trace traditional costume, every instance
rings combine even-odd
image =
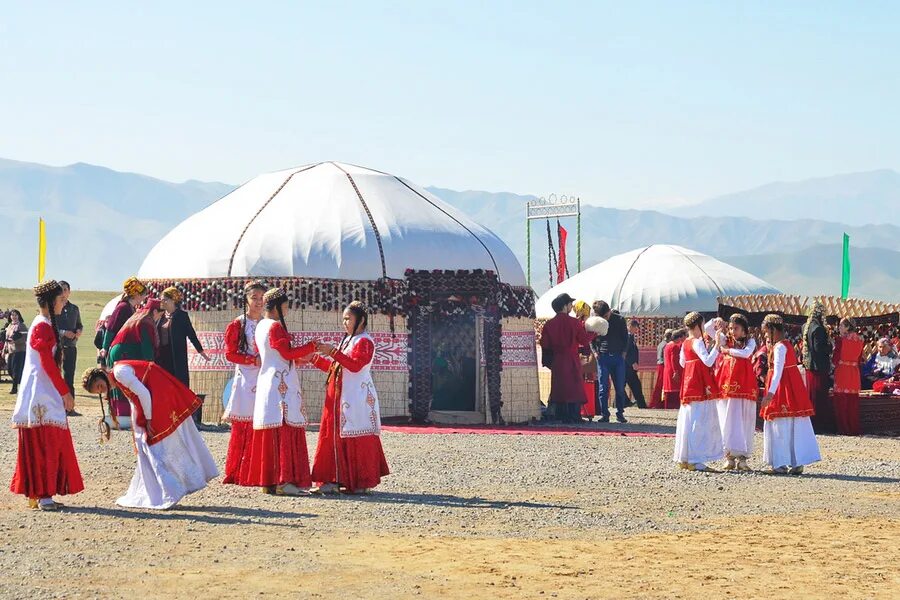
[[[120,360],[107,376],[131,403],[132,413],[132,428],[137,459],[136,469],[128,491],[116,501],[119,506],[136,508],[167,509],[178,503],[184,496],[202,489],[219,474],[216,464],[190,416],[200,404],[199,398],[178,380],[159,365],[146,361]],[[151,436],[146,429],[149,421],[152,431]]]
[[[236,364],[229,398],[222,418],[231,424],[231,431],[224,471],[223,483],[234,484],[239,483],[242,460],[247,455],[253,431],[252,427],[257,385],[260,368],[257,363],[260,354],[256,348],[255,333],[258,322],[245,314],[228,324],[225,333],[226,360]],[[240,336],[245,338],[246,345],[245,352],[241,351]]]
[[[756,341],[750,337],[742,347],[738,347],[734,340],[728,340],[729,353],[721,354],[720,367],[717,380],[722,398],[718,403],[718,411],[725,452],[729,468],[734,468],[736,460],[738,469],[749,470],[746,462],[753,452],[757,410],[758,386],[751,359],[756,349]]]
[[[682,345],[678,363],[684,367],[681,389],[681,401],[676,428],[675,448],[673,460],[684,468],[702,470],[707,468],[706,463],[720,459],[724,456],[721,429],[719,425],[716,400],[721,397],[714,377],[712,368],[718,355],[718,348],[708,351],[702,338],[688,338]]]
[[[662,388],[663,408],[668,409],[679,409],[681,404],[680,399],[680,391],[683,378],[683,368],[679,359],[681,344],[675,341],[669,341],[664,349],[663,382]]]
[[[84,488],[62,399],[69,391],[54,357],[57,341],[50,318],[38,314],[33,321],[27,336],[22,377],[11,422],[18,432],[18,448],[15,469],[10,487],[11,492],[24,495],[32,501],[42,498],[42,505],[54,505],[46,500],[56,495],[76,494]]]
[[[112,364],[109,359],[109,353],[118,334],[122,328],[136,312],[130,300],[147,293],[147,288],[137,277],[130,277],[123,282],[123,294],[110,316],[106,320],[101,348],[106,358],[106,365],[111,368]],[[110,410],[112,415],[126,417],[130,415],[128,399],[119,398],[117,390],[109,396]],[[137,355],[129,358],[142,358]],[[154,360],[152,356],[145,360]]]
[[[663,384],[665,373],[665,361],[664,352],[668,343],[664,340],[657,345],[656,360],[656,377],[650,400],[648,404],[648,408],[663,408]]]
[[[799,473],[803,466],[820,460],[819,450],[810,418],[815,413],[810,397],[799,370],[795,351],[789,343],[783,340],[773,346],[766,388],[773,397],[769,404],[762,409],[760,414],[764,419],[764,456],[766,464],[770,464],[776,472],[785,472],[789,469]]]
[[[810,315],[802,330],[802,355],[803,365],[806,371],[806,381],[810,399],[815,411],[812,421],[816,432],[831,432],[835,431],[834,412],[829,395],[830,376],[833,346],[824,323],[825,307],[821,301],[815,301]]]
[[[545,362],[550,357],[551,383],[548,404],[555,404],[563,421],[580,421],[580,408],[586,401],[583,383],[582,368],[580,357],[580,348],[590,344],[593,336],[586,331],[584,323],[564,312],[559,312],[543,325],[540,343]]]
[[[313,353],[316,349],[312,341],[298,348],[291,347],[291,337],[281,323],[269,318],[264,318],[256,325],[255,344],[260,354],[261,363],[254,406],[252,439],[242,461],[239,484],[245,486],[273,487],[291,484],[299,488],[311,487],[309,460],[305,432],[306,417],[303,413],[299,376],[293,361]]]
[[[328,373],[324,406],[312,473],[312,481],[323,484],[334,483],[341,485],[349,492],[362,491],[374,488],[389,471],[380,440],[380,410],[377,394],[371,375],[371,364],[374,357],[375,345],[370,335],[365,332],[346,338],[329,357],[316,356],[312,363],[318,368]]]
[[[118,360],[134,360],[152,362],[156,360],[159,341],[156,325],[153,319],[153,312],[161,310],[161,302],[157,299],[150,299],[144,306],[133,314],[118,331],[111,344],[107,356],[107,366],[112,369]],[[130,416],[130,405],[127,398],[122,398],[117,391],[110,395],[111,409],[116,416]]]
[[[838,433],[842,435],[861,435],[859,412],[859,396],[861,385],[860,365],[863,359],[864,341],[858,334],[852,332],[836,339],[833,357],[834,367],[834,385],[833,400],[836,424]]]

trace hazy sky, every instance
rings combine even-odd
[[[609,206],[644,206],[710,197],[768,182],[900,166],[900,72],[900,4],[889,2],[429,2],[81,2],[5,2],[0,20],[0,157],[60,165],[82,161],[178,181],[190,178],[238,183],[258,173],[318,160],[344,160],[388,171],[425,185],[538,194],[567,193]]]

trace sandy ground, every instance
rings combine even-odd
[[[28,511],[21,497],[0,493],[0,596],[22,598],[210,597],[363,598],[695,598],[896,597],[900,584],[900,444],[896,438],[819,438],[824,460],[799,478],[759,474],[700,474],[675,470],[671,462],[672,439],[609,437],[430,435],[384,434],[383,441],[393,473],[372,497],[294,498],[263,497],[257,490],[222,486],[218,479],[171,511],[153,512],[117,508],[113,501],[127,486],[134,465],[129,433],[115,433],[112,441],[99,446],[95,430],[97,409],[71,422],[87,491],[66,499],[69,509],[57,514]],[[675,412],[629,410],[629,430],[672,431]],[[0,481],[7,486],[15,459],[15,432],[5,428],[0,431]],[[203,433],[214,455],[223,462],[228,432]],[[0,405],[0,419],[8,420],[11,405],[5,398]],[[317,438],[311,431],[308,436],[311,451]]]

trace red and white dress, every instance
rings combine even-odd
[[[292,347],[290,335],[278,321],[266,318],[258,323],[255,334],[255,344],[260,353],[261,365],[257,383],[256,396],[254,406],[252,439],[243,457],[238,484],[245,486],[274,486],[292,484],[300,488],[311,487],[309,460],[305,432],[306,417],[303,413],[299,374],[292,361],[314,353],[316,347],[310,342],[300,347]]]
[[[743,348],[736,347],[733,340],[728,341],[729,353],[721,355],[717,380],[722,398],[718,403],[719,419],[723,438],[725,454],[737,457],[751,457],[753,450],[756,424],[758,389],[757,382],[751,359],[757,348],[754,338],[749,338]]]
[[[681,345],[674,341],[669,341],[663,351],[664,360],[662,393],[663,405],[663,409],[676,409],[680,408],[680,390],[683,379],[683,367],[679,361],[679,357]]]
[[[185,496],[205,488],[208,482],[219,475],[216,463],[190,416],[202,404],[193,392],[161,366],[147,361],[120,360],[116,362],[111,379],[131,404],[132,425],[137,463],[129,489],[116,501],[119,506],[136,508],[167,509],[175,505]],[[147,422],[152,426],[153,436],[148,435]]]
[[[803,466],[819,461],[821,458],[810,418],[815,412],[808,391],[798,367],[798,363],[794,349],[789,343],[783,341],[776,343],[772,351],[773,355],[767,377],[766,390],[774,395],[770,403],[760,411],[764,421],[764,457],[766,463],[774,468]]]
[[[23,371],[12,419],[13,426],[18,432],[18,449],[15,469],[10,487],[11,492],[35,499],[78,493],[84,489],[62,398],[69,390],[54,359],[56,339],[50,319],[39,314],[33,321],[27,337]]]
[[[709,352],[702,338],[690,338],[682,344],[679,361],[683,368],[681,391],[681,401],[676,428],[675,447],[673,458],[675,462],[696,465],[704,465],[711,461],[720,460],[724,456],[721,430],[719,424],[716,402],[720,397],[712,368],[719,353],[716,348]]]
[[[244,315],[230,322],[225,332],[225,358],[236,365],[229,398],[222,418],[232,425],[224,470],[223,484],[238,484],[242,462],[252,438],[252,427],[257,385],[260,368],[257,364],[259,353],[256,347],[255,333],[258,322]],[[246,341],[246,352],[240,352],[240,339],[243,334]]]
[[[316,367],[329,373],[321,424],[312,473],[313,481],[324,484],[337,482],[351,492],[374,488],[389,471],[380,440],[381,422],[377,393],[371,375],[371,366],[375,350],[374,341],[367,332],[346,339],[331,358],[317,356],[313,363]]]

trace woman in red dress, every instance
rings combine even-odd
[[[266,290],[265,284],[259,281],[251,281],[244,286],[243,314],[228,325],[225,332],[225,359],[235,364],[235,372],[232,382],[231,392],[222,419],[230,423],[231,430],[224,471],[223,484],[238,484],[242,461],[247,452],[252,436],[252,426],[256,392],[261,362],[259,352],[256,347],[255,336],[256,327],[262,317],[264,306],[263,296]]]
[[[650,402],[648,404],[648,408],[663,408],[663,403],[662,397],[663,391],[663,384],[665,372],[665,360],[664,355],[666,347],[671,340],[673,331],[672,329],[665,329],[664,338],[657,347],[657,367],[655,384],[651,394]]]
[[[18,433],[18,449],[14,474],[10,487],[10,492],[26,496],[30,507],[46,511],[57,510],[64,505],[53,500],[53,496],[72,494],[82,491],[84,487],[65,413],[74,409],[74,400],[61,374],[62,351],[55,319],[64,305],[62,286],[53,279],[40,284],[33,289],[40,309],[27,335],[23,372],[11,423]]]
[[[724,345],[720,349],[720,366],[717,378],[722,398],[718,405],[726,459],[725,470],[751,471],[747,461],[753,452],[757,408],[758,386],[751,359],[756,349],[756,342],[749,334],[749,323],[741,313],[730,316],[728,328],[729,334]]]
[[[766,464],[770,465],[774,474],[802,474],[804,466],[820,460],[820,454],[810,418],[815,412],[807,388],[799,371],[796,353],[791,343],[785,338],[783,317],[770,313],[763,321],[763,328],[770,354],[769,366],[766,384],[766,394],[761,403],[761,415],[764,420],[764,455]]]
[[[250,443],[245,446],[238,483],[243,486],[260,486],[264,492],[277,495],[296,496],[304,494],[311,485],[309,462],[305,431],[306,418],[303,412],[300,382],[295,362],[315,353],[315,345],[312,341],[294,348],[285,319],[288,309],[288,298],[282,289],[276,288],[264,293],[265,316],[256,326],[255,343],[260,355],[261,364],[256,389],[253,418],[253,430]]]
[[[861,435],[859,415],[859,395],[861,384],[860,365],[863,361],[864,341],[857,333],[854,321],[848,318],[842,318],[839,324],[839,331],[840,335],[836,338],[833,356],[834,370],[834,383],[833,402],[838,433],[842,435]]]
[[[663,397],[663,409],[680,409],[680,393],[683,368],[680,363],[679,356],[682,344],[687,334],[685,329],[676,329],[672,335],[672,339],[666,346],[664,350],[663,381],[662,391]]]
[[[379,484],[389,471],[380,440],[380,410],[376,391],[371,375],[371,366],[375,352],[374,341],[367,331],[367,311],[360,302],[351,302],[343,314],[344,337],[338,347],[325,343],[317,343],[317,350],[322,356],[316,356],[312,362],[319,369],[328,373],[322,418],[311,477],[319,486],[311,491],[317,493],[334,493],[341,491],[348,493],[366,493]]]

